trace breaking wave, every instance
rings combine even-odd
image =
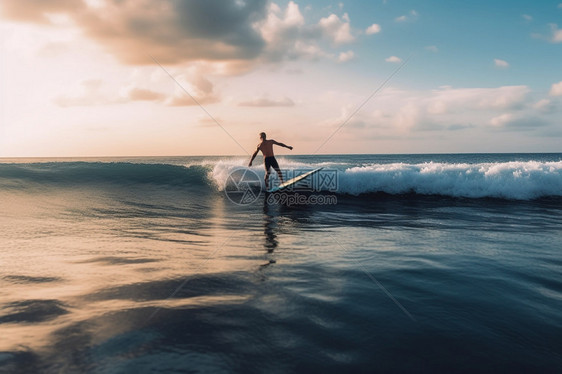
[[[336,185],[330,188],[331,192],[356,196],[373,193],[435,195],[469,198],[492,198],[528,200],[552,196],[562,196],[562,162],[522,161],[491,163],[444,163],[434,162],[414,164],[401,163],[355,165],[347,163],[305,163],[288,160],[280,160],[284,170],[310,170],[321,167],[336,174]],[[64,186],[116,184],[123,185],[150,184],[222,190],[234,170],[246,167],[247,159],[232,159],[205,161],[199,163],[183,165],[161,163],[105,162],[65,162],[0,164],[0,188],[24,188],[29,185],[39,185]],[[262,180],[265,172],[260,165],[250,168]]]

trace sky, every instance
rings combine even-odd
[[[371,1],[161,0],[6,0],[0,1],[0,157],[74,157],[200,155],[246,155],[254,152],[261,130],[276,140],[294,146],[293,154],[386,153],[562,152],[562,1],[375,0]],[[280,148],[280,154],[292,153]]]

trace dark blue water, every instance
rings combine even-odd
[[[74,160],[2,160],[0,173],[0,371],[32,373],[209,372],[453,372],[560,372],[562,367],[562,261],[560,234],[562,230],[562,154],[501,155],[381,155],[303,156],[279,159],[283,169],[304,170],[321,166],[336,173],[336,188],[307,191],[302,196],[321,196],[327,204],[270,204],[263,192],[247,204],[234,203],[228,193],[229,174],[248,161],[241,158],[165,158]],[[263,172],[259,166],[253,169],[261,179]]]

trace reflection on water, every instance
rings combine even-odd
[[[271,205],[267,203],[264,198],[263,211],[263,221],[265,240],[264,247],[268,253],[273,253],[278,246],[277,233],[276,234],[278,224],[277,223],[277,214],[275,214],[274,209]]]
[[[263,213],[243,207],[227,206],[228,202],[220,195],[200,196],[196,202],[176,194],[171,198],[167,191],[150,191],[151,200],[141,191],[125,196],[120,189],[107,191],[89,191],[66,193],[51,191],[39,196],[2,195],[8,201],[21,200],[6,207],[0,220],[3,229],[2,281],[5,285],[0,292],[0,324],[2,331],[0,364],[7,363],[8,367],[30,370],[57,370],[61,368],[90,368],[88,348],[120,335],[138,331],[134,336],[142,341],[145,329],[161,320],[158,315],[153,322],[149,318],[155,309],[161,309],[164,316],[172,310],[196,310],[220,306],[227,309],[256,297],[255,270],[262,268],[264,255],[268,256],[267,265],[274,263],[273,253],[278,246],[278,209],[263,206]],[[263,249],[255,252],[256,236],[263,229]],[[21,206],[34,206],[28,211],[21,210]]]
[[[562,362],[556,348],[562,346],[561,318],[562,283],[558,280],[562,262],[553,247],[561,226],[559,207],[520,204],[517,208],[438,199],[407,201],[400,199],[364,201],[351,198],[335,207],[260,205],[236,206],[218,192],[189,194],[180,189],[160,189],[147,186],[131,191],[126,189],[51,191],[29,195],[17,192],[1,192],[2,201],[9,201],[0,214],[1,240],[0,265],[0,368],[10,372],[121,372],[158,370],[164,372],[193,371],[233,372],[350,371],[474,371],[474,366],[459,370],[458,361],[475,363],[477,370],[526,370],[550,371]],[[356,265],[359,260],[417,319],[413,323]],[[335,234],[353,253],[343,253],[331,237]],[[541,222],[540,230],[529,236],[531,222]],[[527,209],[525,219],[517,217],[522,208]]]

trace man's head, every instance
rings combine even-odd
[[[262,132],[259,134],[260,138],[260,139],[265,140],[266,140],[266,133],[264,132]]]

